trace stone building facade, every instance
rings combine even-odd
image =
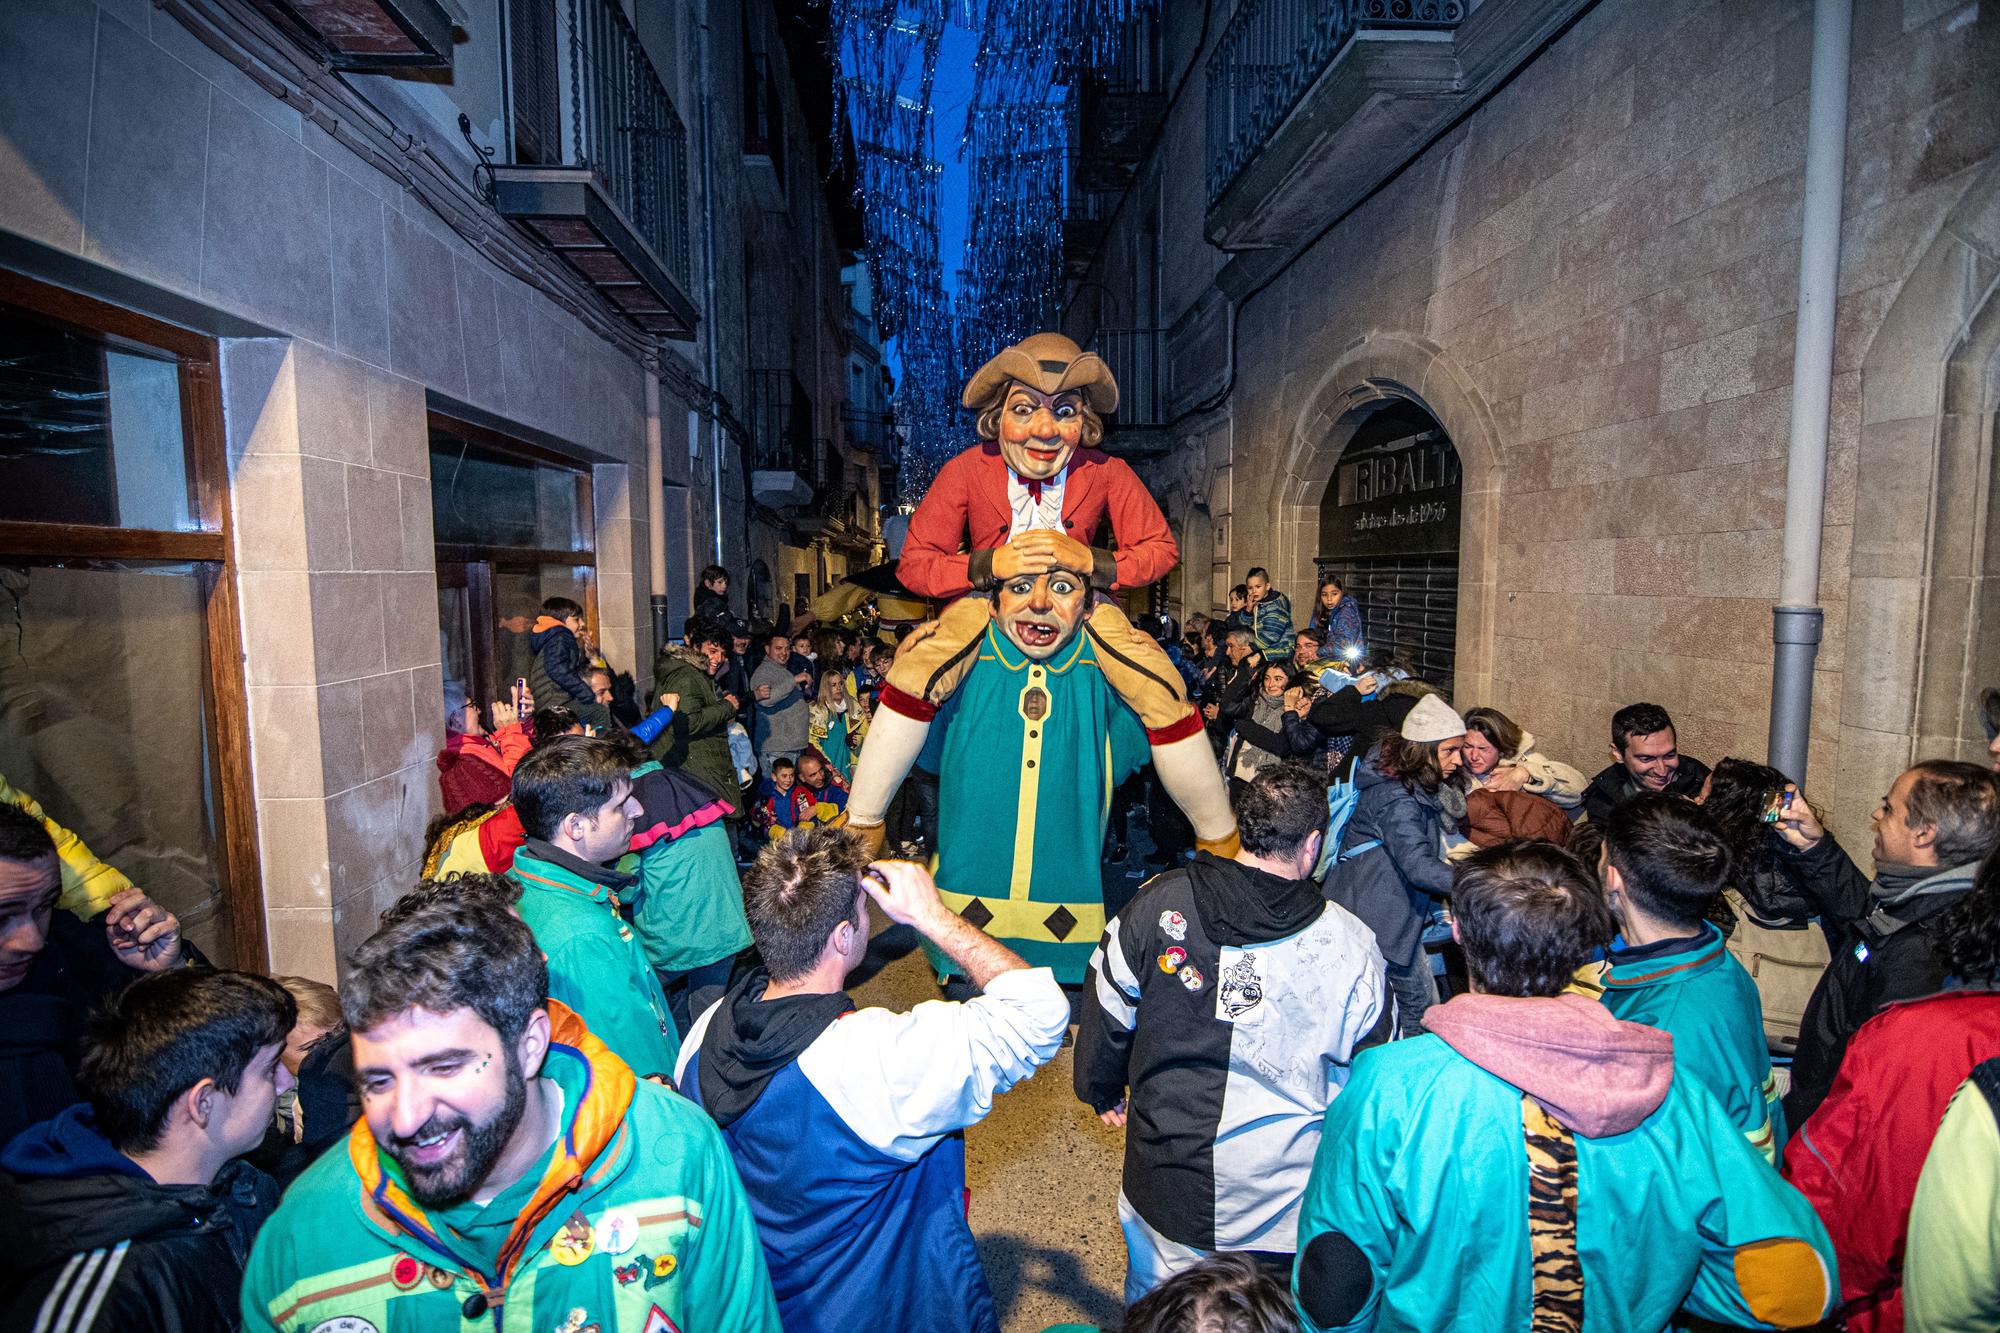
[[[702,564],[750,565],[756,513],[785,540],[805,540],[754,501],[750,377],[756,306],[772,321],[832,330],[822,343],[780,349],[836,395],[845,377],[847,319],[831,212],[808,161],[775,244],[805,256],[797,267],[759,267],[744,235],[787,206],[757,192],[747,85],[776,18],[768,1],[642,4],[587,0],[595,36],[658,82],[657,176],[626,187],[619,224],[644,234],[689,317],[692,335],[666,339],[560,253],[499,213],[474,144],[502,163],[570,161],[556,145],[582,141],[563,59],[548,60],[540,157],[529,155],[521,50],[505,34],[545,19],[560,43],[577,8],[524,0],[470,0],[460,8],[449,71],[339,73],[313,44],[248,0],[42,0],[0,6],[0,313],[21,301],[121,346],[82,310],[156,329],[179,353],[188,448],[216,442],[227,475],[202,474],[226,500],[196,537],[141,534],[154,556],[224,539],[191,573],[211,609],[206,668],[163,656],[148,687],[208,717],[192,763],[213,794],[180,841],[130,851],[141,865],[197,864],[180,910],[198,941],[222,959],[333,980],[341,957],[414,877],[426,825],[441,809],[436,767],[454,650],[450,609],[473,594],[450,571],[482,568],[522,600],[470,634],[503,658],[486,675],[513,675],[505,650],[545,591],[574,586],[590,603],[603,652],[646,687],[657,646],[649,600],[661,591],[678,634]],[[0,679],[0,768],[119,864],[121,831],[147,822],[144,801],[77,799],[60,791],[49,701],[63,699],[65,681]],[[436,527],[439,513],[457,523],[461,463],[490,454],[527,489],[466,487],[467,503],[527,504],[526,573]],[[129,538],[0,521],[0,571],[30,587]],[[760,94],[809,156],[799,92],[780,60]],[[104,770],[143,769],[158,757],[92,733]],[[81,603],[47,613],[86,642],[110,642]],[[139,679],[148,664],[135,646],[129,663],[77,663],[77,698],[110,666]],[[667,578],[654,589],[652,486],[661,488]],[[110,400],[122,486],[130,417],[114,382]],[[824,395],[824,440],[837,440],[838,399]],[[168,574],[182,567],[138,559],[127,570]],[[649,433],[661,438],[659,475],[648,473]]]
[[[1690,755],[1764,758],[1785,495],[1813,9],[1801,0],[1482,0],[1420,29],[1371,28],[1364,18],[1283,117],[1244,129],[1244,103],[1222,104],[1245,14],[1286,6],[1175,5],[1165,8],[1166,115],[1072,293],[1067,320],[1084,341],[1121,322],[1155,339],[1165,381],[1157,420],[1119,429],[1182,538],[1186,565],[1171,590],[1181,610],[1212,610],[1254,564],[1303,608],[1324,558],[1321,508],[1343,450],[1381,407],[1419,409],[1447,433],[1462,473],[1456,538],[1455,703],[1497,705],[1586,772],[1606,761],[1610,712],[1637,698],[1665,704]],[[1873,803],[1911,759],[1983,752],[1979,689],[2000,683],[2000,611],[1989,585],[2000,309],[2000,19],[1989,6],[1923,0],[1856,0],[1853,29],[1833,404],[1819,597],[1826,614],[1813,700],[1809,787],[1860,856]]]

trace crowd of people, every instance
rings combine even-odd
[[[565,1333],[999,1333],[968,1211],[964,1131],[1071,1045],[1074,1096],[1125,1137],[1116,1211],[1126,1246],[1125,1333],[1729,1328],[2000,1329],[2000,763],[1918,762],[1881,795],[1866,874],[1796,782],[1751,759],[1685,756],[1667,710],[1635,701],[1608,719],[1610,763],[1588,779],[1496,707],[1462,707],[1371,634],[1356,595],[1323,577],[1302,624],[1263,568],[1250,569],[1224,616],[1148,622],[1206,728],[1237,825],[1233,852],[1197,848],[1186,818],[1145,778],[1120,789],[1105,855],[1123,856],[1130,814],[1144,804],[1158,872],[1107,910],[1082,988],[1070,990],[939,896],[939,775],[919,759],[892,804],[884,860],[844,827],[849,790],[905,626],[863,609],[824,625],[802,607],[754,627],[730,613],[728,571],[706,569],[682,640],[662,650],[645,693],[600,655],[575,601],[547,600],[504,700],[451,696],[422,874],[345,960],[339,984],[208,967],[174,918],[10,787],[0,797],[0,1207],[18,1241],[0,1261],[5,1327],[373,1333],[439,1328]],[[875,934],[871,913],[912,932],[965,984],[907,1012],[858,1005],[847,990]]]

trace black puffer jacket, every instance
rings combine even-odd
[[[277,1186],[243,1161],[229,1163],[211,1186],[159,1185],[114,1150],[90,1122],[87,1109],[78,1107],[17,1137],[0,1156],[0,1224],[9,1240],[0,1260],[0,1327],[54,1333],[212,1333],[240,1328],[239,1295],[243,1268],[256,1231],[277,1205]]]
[[[1622,764],[1613,763],[1596,774],[1584,792],[1582,806],[1585,816],[1601,826],[1615,808],[1640,793],[1642,789]],[[1676,773],[1665,790],[1669,794],[1696,799],[1710,773],[1708,766],[1684,753],[1680,758]]]
[[[93,1007],[141,974],[124,966],[108,946],[102,922],[83,922],[64,910],[52,914],[48,939],[23,980],[0,994],[0,1145],[31,1125],[54,1116],[78,1100],[74,1078],[83,1019]]]

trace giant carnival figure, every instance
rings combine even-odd
[[[888,802],[940,723],[930,759],[941,780],[936,876],[948,904],[1066,981],[1079,981],[1104,925],[1100,854],[1112,789],[1150,756],[1160,782],[1189,818],[1202,848],[1229,856],[1237,849],[1236,827],[1215,757],[1176,669],[1156,642],[1135,629],[1109,593],[1152,583],[1173,568],[1179,552],[1162,513],[1128,465],[1096,448],[1119,393],[1106,363],[1059,334],[1043,332],[1002,351],[971,377],[961,402],[976,413],[980,442],[945,463],[911,519],[897,574],[913,592],[952,601],[931,630],[905,644],[887,681],[853,780],[848,822],[874,851]],[[1116,550],[1091,545],[1108,517]]]

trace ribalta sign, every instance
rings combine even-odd
[[[1384,438],[1363,428],[1345,449],[1321,507],[1320,558],[1326,560],[1371,556],[1447,553],[1458,548],[1462,475],[1459,459],[1447,435],[1438,428]]]

